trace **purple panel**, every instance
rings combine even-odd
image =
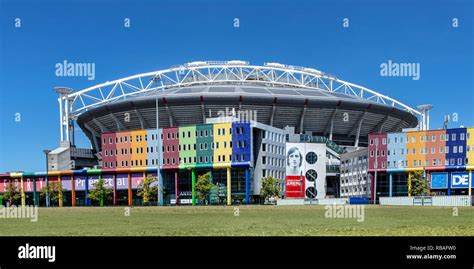
[[[137,189],[137,188],[142,181],[143,179],[143,173],[133,173],[132,176],[132,189]]]
[[[75,191],[84,191],[85,189],[85,182],[86,176],[84,175],[77,175],[79,176],[75,176],[75,181],[74,179],[75,187]]]
[[[115,176],[112,174],[104,174],[103,173],[102,178],[105,182],[104,187],[107,188],[113,188],[114,181],[113,177]]]
[[[89,175],[88,180],[88,189],[90,190],[95,189],[94,183],[96,183],[99,179],[99,175]]]
[[[118,174],[116,175],[117,185],[117,190],[127,190],[128,188],[128,175],[126,174]]]
[[[68,191],[72,191],[71,178],[70,176],[61,176],[61,180],[62,186],[63,189]]]
[[[155,177],[155,179],[157,175],[156,172],[147,172],[147,177]],[[154,187],[154,186],[158,185],[158,181],[153,182],[151,185],[150,183],[150,187]]]

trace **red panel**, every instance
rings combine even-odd
[[[286,176],[286,198],[304,198],[305,188],[305,176]]]
[[[179,165],[179,140],[178,135],[179,129],[174,127],[172,128],[167,128],[163,129],[163,148],[164,146],[162,165],[163,163],[163,169],[177,169]],[[174,158],[175,160],[175,164],[173,165],[171,160]],[[173,145],[175,149],[174,153],[171,149]],[[169,161],[170,159],[170,164],[166,164],[168,159]],[[169,146],[170,150],[168,152],[168,148]]]

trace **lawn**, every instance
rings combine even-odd
[[[432,207],[380,206],[369,205],[365,207],[364,221],[359,222],[354,218],[325,218],[325,206],[250,206],[228,207],[220,206],[206,207],[202,206],[194,207],[187,206],[177,207],[137,207],[131,208],[127,217],[125,207],[114,207],[39,208],[37,223],[27,219],[0,219],[0,236],[49,236],[53,235],[72,236],[84,235],[89,236],[205,236],[369,236],[405,236],[432,236],[465,235],[474,236],[474,207],[458,207],[458,216],[453,216],[453,207]],[[236,215],[236,208],[240,211]]]

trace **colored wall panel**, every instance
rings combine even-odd
[[[466,150],[466,128],[457,128],[455,129],[450,129],[446,130],[447,138],[446,143],[446,147],[450,150],[446,154],[446,158],[448,162],[448,165],[445,165],[449,168],[465,168]]]
[[[102,149],[102,167],[107,168],[114,168],[116,165],[118,152],[116,151],[117,147],[119,140],[118,142],[117,136],[115,132],[111,133],[103,133],[101,137]]]
[[[468,160],[468,165],[473,166],[474,166],[474,128],[467,128],[466,133],[467,131],[466,152],[466,156]]]
[[[179,138],[178,134],[179,128],[164,128],[163,131],[163,148],[162,146],[163,153],[163,157],[162,164],[163,169],[177,169],[179,164]]]
[[[232,125],[232,166],[236,166],[249,165],[251,161],[251,130],[250,123],[234,122]]]
[[[213,125],[211,124],[196,125],[197,136],[196,139],[196,156],[197,162],[196,167],[201,168],[212,167],[213,163],[212,161],[214,152],[212,145],[213,143]]]
[[[444,138],[446,133],[446,130],[433,130],[426,132],[426,139],[427,137],[426,143],[427,153],[425,154],[425,158],[428,162],[427,168],[428,167],[444,169],[445,161],[445,149],[446,143]]]
[[[387,137],[388,141],[387,150],[387,163],[388,171],[400,171],[405,169],[406,165],[406,144],[407,138],[406,133],[389,133]]]
[[[184,127],[180,127],[179,130],[179,158],[180,162],[179,163],[179,168],[182,169],[194,168],[196,165],[197,156],[196,155],[196,147],[197,149],[196,140],[196,126],[188,126]]]
[[[231,130],[232,125],[229,121],[229,123],[218,123],[214,124],[213,128],[214,140],[214,155],[213,168],[221,168],[230,167],[231,163],[232,155],[232,148],[229,143],[232,141],[232,137]]]
[[[426,148],[426,131],[418,131],[416,132],[408,132],[407,135],[408,139],[407,146],[407,154],[406,158],[408,163],[408,168],[413,168],[422,167],[426,165],[425,159],[426,154],[422,153]]]
[[[161,140],[162,129],[157,130],[155,129],[154,129],[147,130],[147,167],[157,167],[158,165],[159,157],[157,156],[161,156],[161,150],[162,146],[158,147],[158,142],[160,138]]]
[[[130,167],[145,167],[146,165],[146,161],[147,157],[146,155],[147,139],[146,134],[147,136],[147,131],[145,130],[137,130],[131,132],[132,141],[131,144],[132,153],[131,156],[131,163]]]
[[[369,154],[369,170],[374,170],[375,164],[375,160],[377,157],[377,171],[385,171],[387,168],[387,134],[369,134],[369,144],[368,148]],[[378,150],[378,155],[376,154]]]

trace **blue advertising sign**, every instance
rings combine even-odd
[[[451,175],[451,188],[455,189],[464,188],[468,188],[469,186],[469,172],[453,172]]]
[[[431,176],[431,189],[447,189],[448,187],[448,174],[446,173],[432,173]]]

